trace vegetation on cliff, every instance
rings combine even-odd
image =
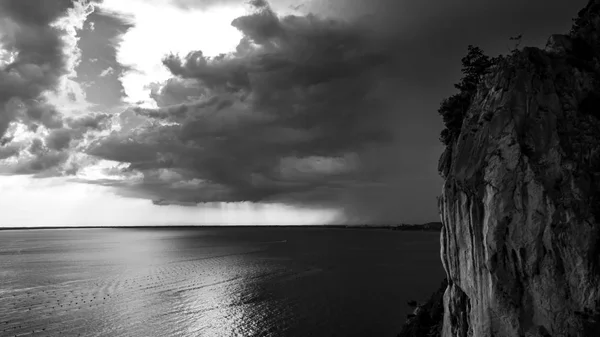
[[[477,89],[477,87],[483,76],[488,73],[491,66],[503,60],[502,56],[495,58],[491,58],[485,54],[481,48],[469,44],[467,55],[462,58],[462,72],[463,76],[458,83],[454,85],[459,92],[443,100],[437,112],[442,116],[445,127],[441,134],[440,139],[445,145],[449,145],[457,138],[462,126],[463,119],[470,106]]]
[[[406,322],[401,331],[396,337],[440,337],[441,335],[443,318],[443,296],[448,284],[446,279],[444,279],[440,286],[431,296],[426,302],[416,306],[413,314],[408,315]],[[414,303],[409,303],[412,307]]]

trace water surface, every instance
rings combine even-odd
[[[356,229],[280,228],[189,228],[185,229],[81,229],[0,231],[0,336],[216,336],[396,336],[407,312],[406,300],[425,298],[438,286],[444,275],[439,259],[439,233]]]

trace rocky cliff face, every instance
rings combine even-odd
[[[439,205],[444,226],[441,236],[442,260],[448,276],[448,286],[444,295],[444,315],[443,336],[496,336],[600,336],[600,0],[592,0],[580,15],[570,35],[552,35],[545,50],[526,48],[493,68],[491,73],[484,78],[466,115],[459,138],[448,146],[440,161],[440,170],[445,182]]]

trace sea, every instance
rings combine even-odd
[[[395,337],[411,309],[406,302],[410,300],[425,300],[440,284],[445,275],[440,262],[439,233],[377,229],[246,227],[197,227],[193,228],[128,228],[10,230],[0,231],[0,336],[127,336],[131,337],[164,336],[300,336],[384,336]]]

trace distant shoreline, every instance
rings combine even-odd
[[[441,230],[442,224],[439,222],[430,222],[432,223],[420,224],[380,225],[182,225],[160,226],[68,226],[46,227],[0,227],[0,231],[21,230],[44,230],[67,229],[180,229],[215,228],[223,229],[224,228],[305,228],[328,229],[371,229],[402,231],[430,231],[437,232]]]

